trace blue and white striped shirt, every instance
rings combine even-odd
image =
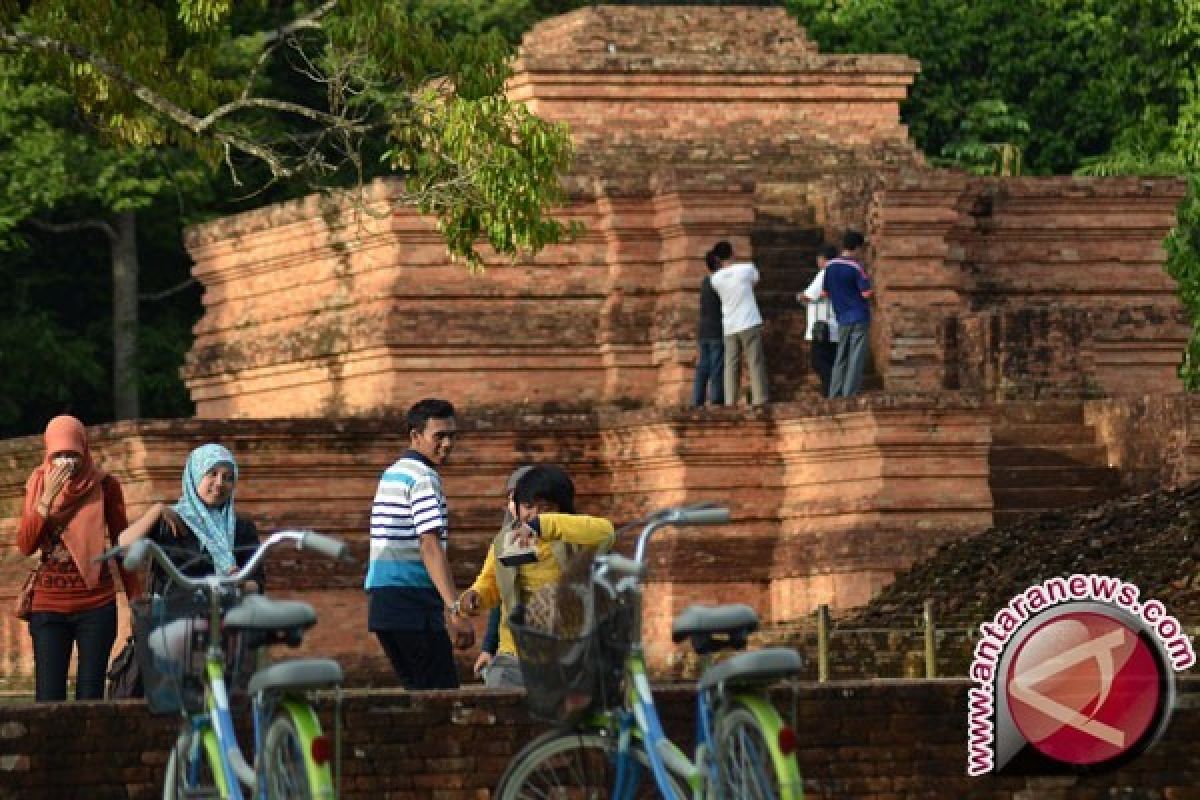
[[[372,506],[370,522],[370,560],[365,582],[366,590],[389,588],[414,589],[435,589],[434,584],[424,564],[420,550],[420,536],[440,531],[439,538],[444,550],[447,543],[447,507],[439,476],[431,464],[418,453],[408,451],[382,474]]]

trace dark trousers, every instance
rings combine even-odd
[[[117,604],[113,602],[98,608],[76,613],[34,612],[29,619],[29,629],[33,644],[35,663],[36,701],[41,702],[60,702],[66,700],[67,675],[73,648],[78,646],[78,655],[75,700],[103,699],[108,662],[117,633]]]
[[[375,633],[403,686],[410,690],[459,688],[459,682],[450,639],[445,629],[414,631],[376,631]]]
[[[700,339],[699,344],[699,354],[696,366],[693,388],[692,402],[693,406],[701,406],[708,402],[717,405],[724,404],[724,339]]]
[[[832,375],[837,353],[838,342],[826,342],[810,341],[812,367],[818,375],[821,382],[821,393],[822,397],[828,397]]]
[[[831,397],[851,397],[857,395],[861,387],[868,346],[868,322],[839,325],[839,341],[829,395]]]

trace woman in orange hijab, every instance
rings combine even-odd
[[[108,660],[117,631],[115,585],[110,568],[94,561],[128,525],[122,490],[118,481],[98,468],[92,459],[83,424],[72,416],[60,416],[51,420],[45,429],[45,458],[27,480],[23,513],[17,533],[17,547],[25,556],[40,551],[41,566],[35,587],[29,626],[35,657],[36,699],[40,702],[65,700],[67,674],[73,648],[78,648],[76,700],[103,698]],[[125,586],[136,594],[134,581],[122,572]]]

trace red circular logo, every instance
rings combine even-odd
[[[1119,620],[1101,613],[1079,611],[1060,615],[1034,629],[1021,643],[1005,677],[1011,719],[1028,742],[1046,756],[1073,765],[1094,765],[1120,756],[1138,745],[1156,719],[1163,696],[1163,678],[1160,663],[1141,636]]]

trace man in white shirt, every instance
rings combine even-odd
[[[762,344],[762,318],[757,305],[753,289],[759,278],[758,270],[752,262],[733,263],[733,248],[729,242],[721,241],[716,244],[712,252],[721,262],[721,266],[711,277],[711,284],[721,300],[724,347],[724,370],[725,404],[736,405],[740,376],[740,355],[745,350],[750,379],[753,406],[768,402],[766,367]]]
[[[838,256],[839,252],[835,245],[828,244],[822,246],[816,257],[818,271],[809,286],[801,293],[797,294],[797,300],[806,304],[807,325],[805,339],[809,342],[812,367],[820,378],[822,389],[822,397],[828,397],[832,374],[838,348],[838,326],[831,302],[824,290],[824,281],[825,267],[828,261]],[[814,337],[814,330],[818,321],[826,323],[828,331],[828,338]]]

